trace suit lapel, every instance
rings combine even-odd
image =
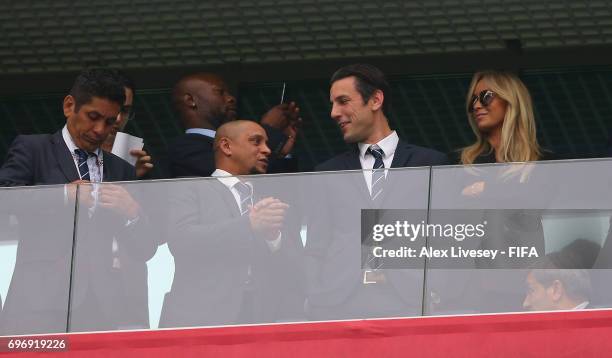
[[[398,182],[400,175],[396,175],[399,173],[395,173],[391,169],[387,174],[383,191],[380,196],[379,200],[377,200],[377,207],[381,207],[388,197],[393,197],[392,188],[399,188],[403,187]],[[400,140],[396,148],[391,166],[391,168],[399,168],[406,167],[408,162],[411,155],[410,151],[406,144]]]
[[[394,154],[394,158],[391,165],[391,168],[398,168],[405,167],[407,162],[408,162],[411,154],[410,151],[407,146],[404,142],[400,140],[397,146]]]
[[[354,172],[348,175],[350,176],[350,180],[360,194],[362,198],[365,202],[370,203],[371,199],[369,191],[366,184],[361,163],[359,159],[359,152],[356,146],[352,150],[347,153],[347,157],[345,161],[342,161],[347,164],[345,170],[360,170],[363,172]]]
[[[53,148],[56,159],[58,164],[68,183],[81,179],[80,178],[75,165],[73,157],[65,143],[62,136],[62,132],[58,130],[52,137]]]
[[[122,180],[126,180],[123,178],[117,178],[115,174],[117,173],[114,169],[114,165],[115,163],[113,159],[109,153],[102,151],[103,161],[103,174],[102,181],[107,182],[117,181]]]
[[[218,180],[214,179],[213,182],[209,182],[201,185],[212,185],[215,191],[217,192],[224,202],[227,208],[230,208],[233,217],[240,217],[241,215],[240,210],[232,193],[229,188],[228,188],[222,183]]]

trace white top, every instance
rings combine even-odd
[[[392,131],[388,136],[376,143],[384,152],[383,161],[385,168],[385,177],[387,176],[388,170],[391,166],[397,146],[399,142],[399,137],[395,131]],[[374,144],[358,143],[359,151],[360,152],[359,157],[362,169],[372,169],[374,165],[375,160],[374,156],[367,152],[368,148]],[[371,195],[372,170],[364,170],[363,173],[368,189]]]
[[[240,195],[238,191],[234,186],[241,181],[230,173],[221,169],[216,169],[211,175],[212,177],[216,177],[221,183],[229,189],[233,196],[239,209],[242,213]],[[273,252],[277,251],[280,247],[282,234],[278,234],[280,235],[273,241],[267,240],[266,241],[271,251]],[[248,182],[244,183],[252,188],[252,183]]]

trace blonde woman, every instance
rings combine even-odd
[[[469,122],[476,136],[476,142],[462,149],[460,160],[461,164],[516,162],[536,161],[542,159],[542,151],[537,141],[536,134],[536,127],[531,96],[522,81],[515,75],[507,72],[495,71],[482,71],[475,74],[472,79],[467,98],[467,113]]]

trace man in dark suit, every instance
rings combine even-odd
[[[2,316],[2,329],[7,333],[62,332],[69,326],[70,330],[111,329],[148,326],[146,269],[145,261],[153,255],[157,244],[146,235],[147,219],[134,195],[125,186],[90,184],[105,181],[122,181],[135,179],[134,166],[99,148],[110,132],[124,102],[124,89],[115,72],[107,69],[90,69],[82,72],[77,78],[69,94],[64,98],[63,107],[66,123],[63,129],[53,134],[18,136],[10,147],[6,162],[0,170],[0,185],[5,186],[23,186],[53,184],[68,184],[63,186],[30,190],[24,199],[15,198],[11,211],[19,219],[20,239],[18,245],[17,261]],[[69,287],[71,292],[71,315],[68,321]],[[74,234],[77,245],[73,246],[75,215],[78,229]],[[25,193],[25,188],[12,193]]]
[[[173,236],[167,241],[175,261],[175,274],[171,291],[166,295],[159,327],[167,327],[272,322],[277,318],[276,309],[282,301],[282,285],[291,266],[291,256],[285,254],[294,249],[295,238],[281,230],[284,226],[288,205],[270,196],[257,201],[259,186],[251,184],[243,175],[265,173],[271,151],[266,144],[267,136],[263,128],[255,122],[239,120],[223,124],[216,133],[214,147],[216,169],[211,175],[217,179],[175,182],[171,190],[170,210]]]
[[[177,138],[170,144],[168,150],[170,177],[191,177],[195,176],[208,177],[215,170],[212,145],[214,140],[215,130],[221,125],[237,118],[236,98],[230,93],[228,86],[222,78],[216,75],[208,73],[194,73],[186,76],[179,80],[173,89],[172,98],[175,110],[186,132]],[[291,151],[295,143],[297,132],[301,122],[299,115],[299,108],[293,103],[274,106],[262,119],[261,124],[267,133],[272,151],[270,164],[276,168],[273,172],[288,172],[293,171],[297,168],[295,159],[285,158]]]
[[[447,157],[439,152],[406,143],[390,128],[387,117],[390,110],[390,88],[382,72],[373,66],[359,64],[342,67],[331,78],[330,100],[332,104],[331,116],[338,125],[346,142],[352,145],[351,149],[317,166],[316,171],[327,171],[371,169],[357,172],[320,175],[312,177],[314,184],[309,192],[314,198],[309,219],[306,247],[306,273],[309,277],[308,307],[313,319],[335,319],[394,316],[419,314],[422,291],[422,271],[420,279],[408,270],[377,271],[379,265],[368,259],[367,270],[361,270],[360,225],[360,209],[380,208],[415,209],[427,209],[428,172],[423,170],[405,171],[392,171],[387,168],[415,167],[447,164]],[[414,219],[418,222],[426,217]]]

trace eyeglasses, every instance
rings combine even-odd
[[[474,107],[476,103],[477,100],[485,107],[489,106],[493,100],[496,96],[496,93],[490,90],[482,90],[477,96],[473,95],[470,102],[471,103],[469,107],[468,108],[468,112],[471,113],[474,111]]]

